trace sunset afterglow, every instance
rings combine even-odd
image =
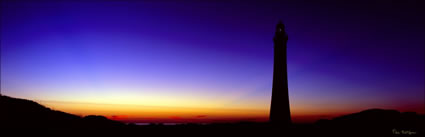
[[[396,109],[400,111],[412,111],[424,114],[424,29],[422,16],[418,17],[408,9],[399,9],[404,14],[380,13],[391,8],[383,6],[376,8],[363,7],[361,11],[352,5],[341,5],[348,11],[336,13],[337,8],[331,5],[320,7],[308,3],[298,7],[296,2],[283,4],[266,3],[262,4],[252,3],[239,4],[218,2],[198,2],[178,4],[170,2],[89,2],[71,1],[67,2],[9,2],[1,6],[1,94],[8,96],[33,100],[50,108],[82,116],[91,115],[102,115],[110,119],[127,122],[142,123],[197,123],[251,121],[264,122],[268,120],[272,87],[273,69],[273,39],[275,26],[280,18],[285,23],[289,37],[287,50],[289,96],[291,113],[294,122],[311,122],[323,118],[329,118],[373,108]],[[423,24],[405,25],[418,20]],[[372,22],[371,18],[379,18]]]

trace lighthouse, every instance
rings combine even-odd
[[[271,103],[270,114],[269,121],[274,125],[281,125],[283,126],[292,124],[291,123],[290,108],[288,90],[287,64],[287,44],[288,36],[285,30],[285,26],[281,21],[277,24],[274,39],[274,55],[273,78],[272,94]]]

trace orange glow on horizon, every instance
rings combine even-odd
[[[134,105],[112,104],[81,103],[73,102],[44,101],[38,101],[39,103],[56,110],[64,111],[65,112],[82,116],[93,115],[102,115],[110,119],[119,121],[128,122],[175,122],[179,123],[192,122],[215,122],[224,121],[222,122],[231,121],[251,121],[264,122],[268,120],[269,109],[253,109],[219,108],[205,108],[183,107],[172,107],[152,106]]]
[[[196,107],[154,106],[127,104],[114,104],[92,103],[71,102],[61,101],[39,101],[39,103],[55,110],[58,110],[81,116],[94,115],[102,115],[110,119],[130,123],[160,123],[164,122],[179,123],[199,123],[222,122],[236,122],[241,121],[264,122],[268,121],[269,115],[269,107],[258,108],[260,109],[246,107],[244,108],[240,108],[232,106],[222,107]],[[358,112],[371,108],[394,109],[398,110],[402,112],[411,111],[411,108],[418,108],[417,106],[407,105],[403,105],[404,109],[393,108],[396,106],[360,106],[343,104],[333,105],[328,105],[320,107],[312,105],[295,104],[291,104],[291,115],[293,123],[312,123],[320,119],[331,119],[335,117]],[[419,111],[413,111],[421,114],[423,114]]]

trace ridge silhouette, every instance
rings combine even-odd
[[[6,96],[1,95],[0,105],[2,114],[1,112],[0,118],[2,125],[1,127],[4,128],[6,124],[8,128],[34,128],[35,123],[37,128],[103,128],[119,126],[123,126],[124,124],[120,122],[110,120],[105,117],[101,116],[97,116],[91,115],[84,117],[82,117],[67,113],[50,109],[33,101],[21,99],[13,98]],[[23,123],[29,123],[27,124],[21,124]]]

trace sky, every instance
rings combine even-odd
[[[272,2],[196,1],[176,2],[170,1],[70,1],[59,2],[49,1],[1,1],[1,94],[21,98],[30,99],[54,109],[82,116],[92,114],[105,116],[112,119],[129,122],[210,122],[233,121],[267,121],[269,113],[273,73],[273,38],[276,25],[280,19],[284,22],[289,39],[287,49],[288,79],[291,114],[294,122],[310,122],[323,118],[329,118],[373,108],[394,109],[404,112],[409,111],[425,114],[424,98],[425,28],[423,2],[418,1],[318,2],[296,1]]]

